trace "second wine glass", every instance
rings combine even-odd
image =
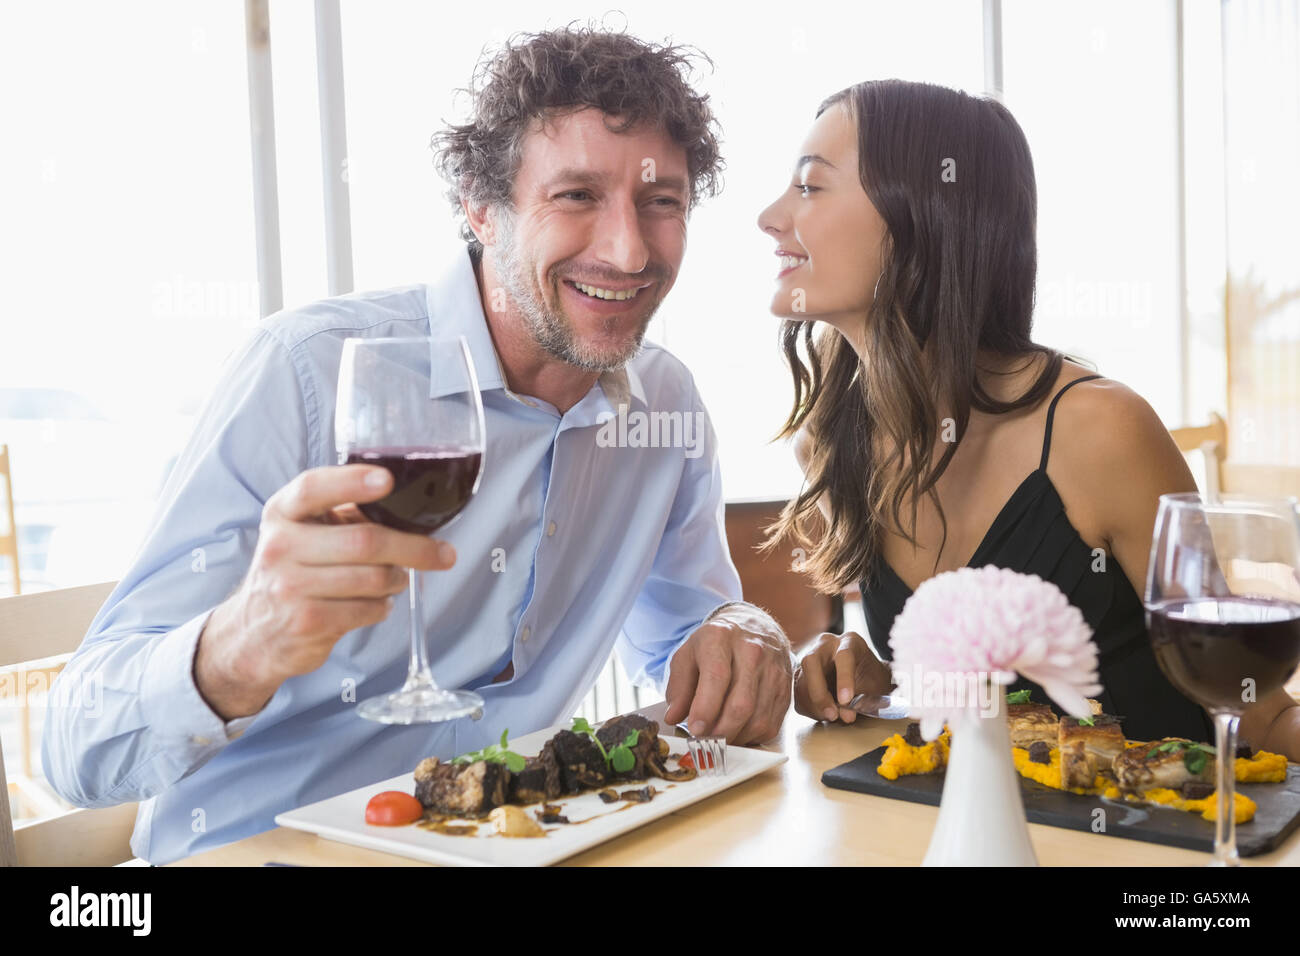
[[[1215,722],[1216,826],[1213,865],[1233,866],[1239,863],[1235,839],[1235,767],[1237,726],[1248,706],[1282,687],[1300,662],[1300,525],[1295,500],[1227,496],[1208,502],[1196,494],[1168,494],[1160,497],[1144,601],[1155,660],[1174,687],[1211,713]],[[1184,746],[1184,758],[1193,773],[1207,766],[1206,748]]]

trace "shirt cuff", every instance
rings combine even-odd
[[[257,714],[234,719],[225,723],[224,730],[227,741],[232,741],[242,735],[246,728],[259,716],[260,712]]]
[[[673,649],[666,658],[662,674],[662,683],[657,685],[657,692],[661,695],[665,695],[671,676],[671,668],[673,659],[678,651],[686,644],[689,639],[690,635],[694,633],[693,628]]]
[[[258,714],[225,721],[204,700],[195,683],[193,669],[198,640],[212,611],[208,610],[164,635],[153,647],[141,683],[141,703],[143,712],[153,732],[167,738],[184,742],[196,755],[217,750],[241,735]]]
[[[728,608],[735,607],[742,607],[759,612],[768,618],[780,633],[786,642],[787,652],[792,670],[797,666],[799,658],[790,645],[788,636],[784,632],[780,625],[771,614],[764,609],[745,601],[729,601],[714,608],[706,617],[699,626],[706,624]]]
[[[719,605],[709,612],[697,627],[701,626],[714,618],[720,613],[726,609],[734,606],[752,608],[754,606],[744,601],[729,601]]]

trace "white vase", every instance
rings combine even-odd
[[[1025,816],[1019,778],[1012,759],[1004,689],[996,685],[990,688],[991,705],[987,714],[973,708],[962,720],[950,722],[951,746],[937,822],[922,866],[1037,866]]]

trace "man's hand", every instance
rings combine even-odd
[[[790,704],[792,668],[789,642],[775,621],[761,609],[743,603],[725,606],[699,626],[674,655],[666,695],[668,703],[664,721],[672,726],[686,719],[690,731],[697,736],[718,735],[737,745],[766,742],[777,735]]]
[[[454,565],[455,553],[450,545],[421,535],[400,532],[366,521],[354,503],[378,500],[388,495],[393,480],[387,469],[365,465],[319,467],[303,472],[266,502],[250,570],[236,592],[213,611],[199,639],[194,666],[195,683],[204,699],[225,720],[257,713],[286,679],[318,669],[344,633],[382,621],[407,583],[406,569],[440,570]]]
[[[876,656],[861,636],[852,631],[841,635],[824,633],[815,640],[799,662],[794,678],[794,699],[796,712],[817,720],[853,722],[858,714],[843,706],[858,694],[888,695],[893,686],[889,667]]]

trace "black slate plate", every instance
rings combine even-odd
[[[1027,821],[1093,833],[1094,809],[1104,808],[1105,834],[1212,853],[1215,824],[1187,811],[1060,791],[1021,777],[1022,792]],[[1242,858],[1275,850],[1300,822],[1300,765],[1289,763],[1285,782],[1238,784],[1238,789],[1258,804],[1254,820],[1236,827],[1237,851]],[[944,779],[943,774],[924,774],[901,776],[892,782],[876,772],[886,748],[882,746],[822,774],[822,782],[830,787],[936,806],[940,804]]]

